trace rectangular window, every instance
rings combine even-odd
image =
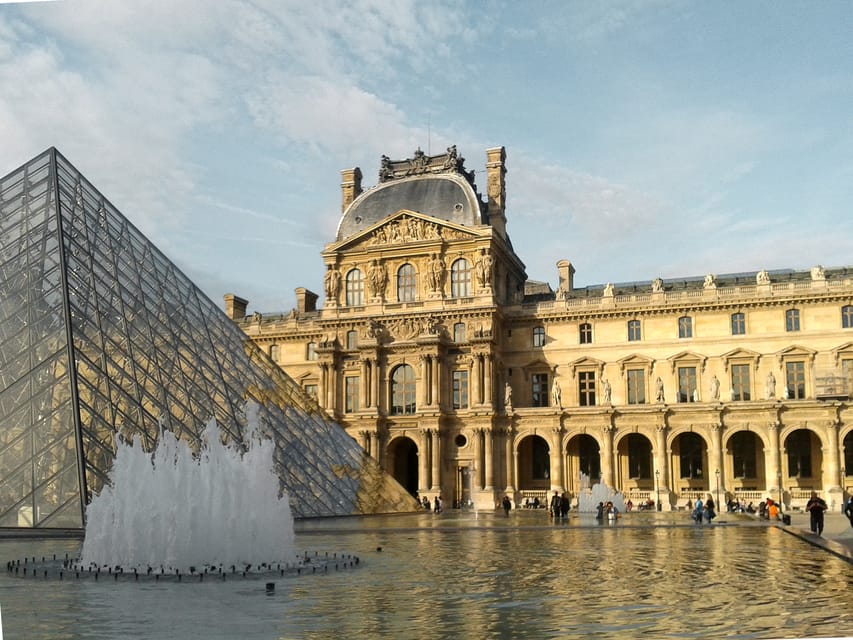
[[[849,397],[853,397],[853,359],[842,359],[842,375],[845,381],[845,388],[847,391]],[[847,468],[853,469],[853,465]],[[850,451],[853,451],[852,447]],[[852,470],[850,474],[853,474]]]
[[[345,379],[345,413],[352,413],[359,410],[359,376],[347,376]]]
[[[678,401],[682,403],[693,402],[697,399],[696,395],[697,384],[695,367],[678,367]]]
[[[269,354],[271,359],[275,362],[279,361],[280,350],[279,345],[275,344],[270,346]]]
[[[628,396],[628,404],[646,404],[645,379],[645,371],[641,369],[629,369],[627,372]]]
[[[532,407],[545,407],[549,406],[549,395],[548,374],[543,374],[532,374],[531,378],[532,382]]]
[[[305,384],[304,388],[305,392],[316,400],[318,396],[318,384]]]
[[[543,347],[545,344],[545,331],[544,327],[535,327],[533,330],[533,347]]]
[[[790,399],[805,399],[806,395],[805,380],[805,362],[801,361],[786,362],[786,383],[787,397]]]
[[[841,312],[842,316],[842,328],[853,328],[853,305],[842,306]]]
[[[629,320],[628,323],[628,341],[641,341],[641,324],[640,320]]]
[[[628,369],[628,404],[646,404],[646,372],[641,369]]]
[[[358,345],[358,335],[356,330],[351,330],[347,332],[346,336],[347,350],[353,350],[357,349]]]
[[[581,371],[578,375],[578,393],[580,406],[594,406],[596,403],[596,396],[595,373],[591,371]]]
[[[745,313],[735,313],[731,315],[731,335],[745,335]]]
[[[692,318],[688,316],[685,316],[678,319],[678,336],[681,340],[681,338],[692,338]]]
[[[317,344],[313,342],[308,342],[306,350],[306,359],[310,361],[314,361],[318,359],[318,355],[316,350]]]
[[[733,364],[731,367],[731,377],[732,401],[749,401],[751,397],[750,392],[750,364]]]
[[[453,325],[454,342],[461,343],[466,341],[466,327],[465,323],[459,322]]]
[[[453,404],[453,409],[464,409],[468,408],[468,370],[456,370],[452,372],[452,382]]]
[[[583,323],[579,325],[579,340],[580,344],[591,344],[593,341],[592,325],[589,323]]]
[[[795,332],[800,330],[800,317],[799,310],[795,309],[791,309],[786,311],[786,332]]]

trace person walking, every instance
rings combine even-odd
[[[811,496],[805,508],[810,514],[810,525],[811,531],[821,537],[824,526],[824,512],[828,509],[826,502],[818,496],[816,492],[812,490]]]
[[[505,495],[502,501],[502,505],[505,513],[505,515],[507,518],[512,507],[512,505],[511,501],[508,496]]]
[[[852,528],[853,526],[853,495],[851,495],[848,501],[844,510],[844,514],[848,517]]]
[[[559,495],[556,490],[550,502],[550,513],[554,519],[558,518],[560,515],[561,500]]]

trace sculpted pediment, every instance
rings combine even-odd
[[[704,372],[707,359],[707,357],[690,351],[683,351],[668,358],[671,365],[671,369],[673,374],[675,373],[676,369],[679,365],[697,365],[700,367],[700,371]]]
[[[620,374],[624,375],[626,368],[642,368],[650,371],[654,366],[654,359],[638,354],[632,354],[617,361],[620,367]]]
[[[489,229],[479,233],[469,228],[408,210],[402,210],[368,228],[361,233],[329,246],[327,250],[334,251],[360,249],[367,249],[422,242],[449,241],[467,239],[489,234]]]

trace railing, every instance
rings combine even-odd
[[[536,498],[539,498],[540,506],[547,508],[549,505],[549,494],[548,490],[533,490],[523,489],[518,491],[519,506],[523,507],[525,502],[529,498],[531,502]]]

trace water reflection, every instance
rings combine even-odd
[[[853,578],[852,565],[777,529],[760,526],[694,526],[667,514],[632,514],[615,526],[596,526],[594,522],[572,518],[568,524],[551,525],[543,514],[500,516],[449,513],[438,517],[428,514],[393,518],[341,519],[297,523],[297,544],[304,549],[325,549],[360,555],[363,564],[352,571],[277,581],[275,596],[265,597],[262,583],[146,585],[35,584],[4,576],[0,581],[4,621],[9,637],[111,638],[129,629],[133,638],[377,638],[635,637],[639,636],[777,638],[853,635],[853,618],[847,613]],[[24,556],[5,543],[0,548],[9,559]],[[36,627],[21,622],[20,612],[39,620]]]

